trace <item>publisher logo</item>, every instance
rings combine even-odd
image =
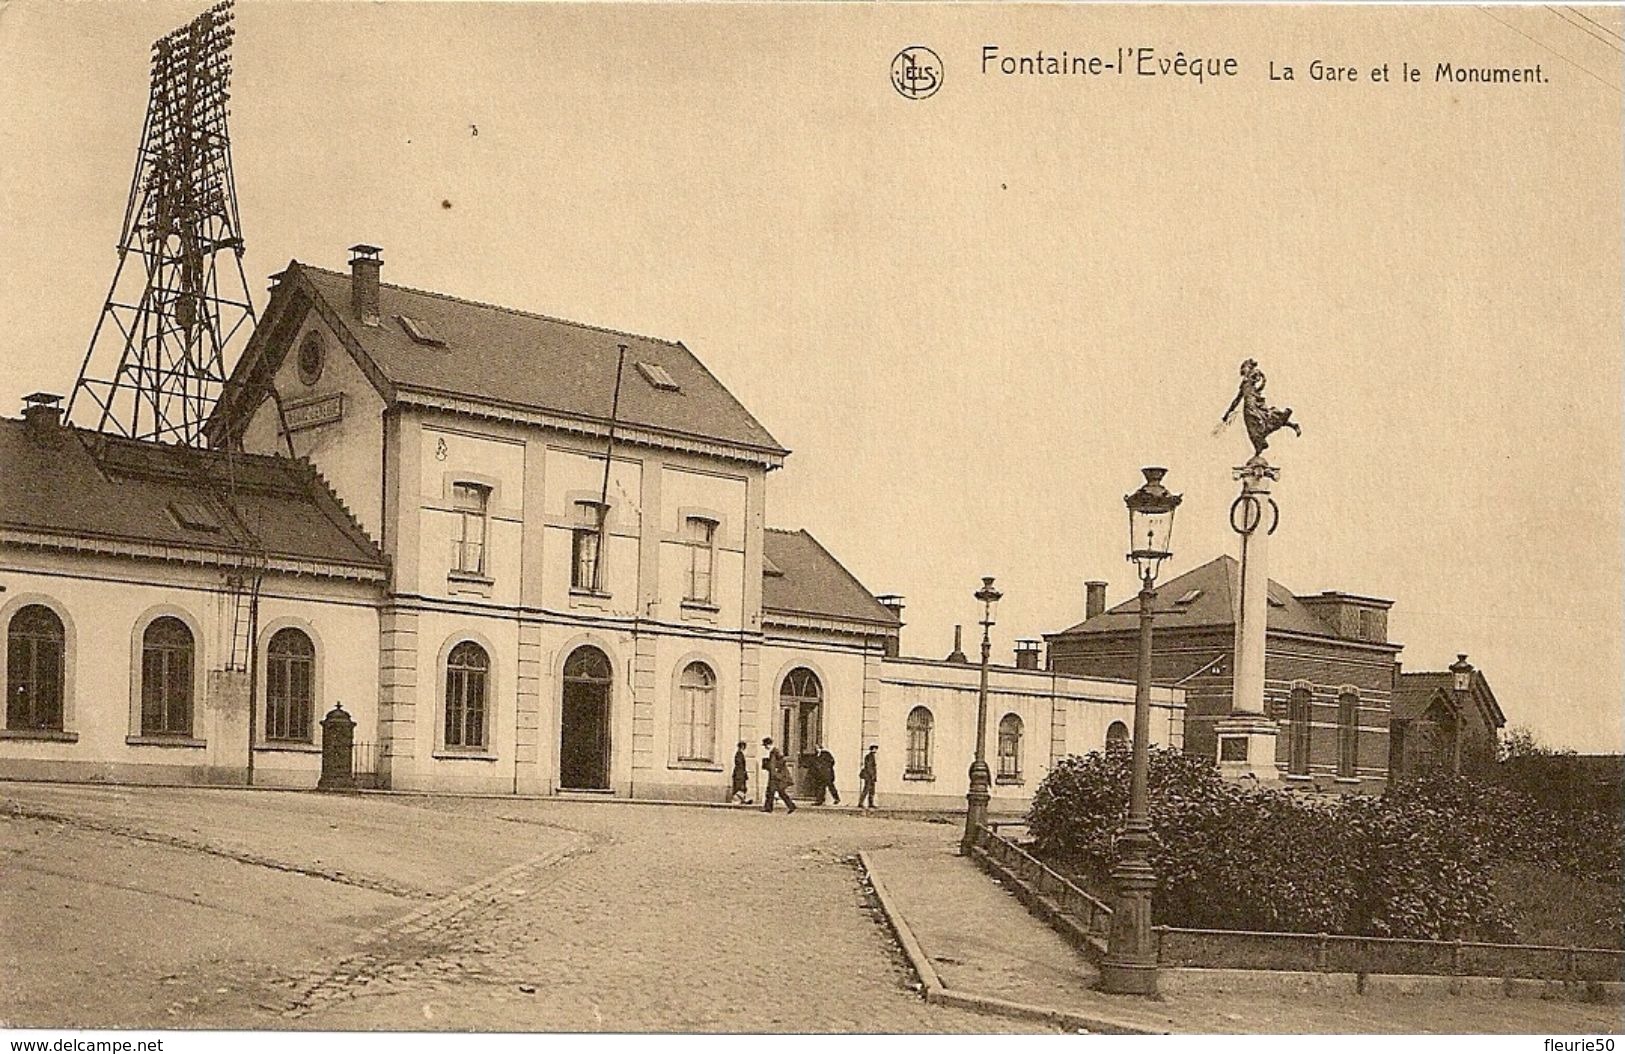
[[[942,84],[944,71],[942,61],[938,55],[928,47],[912,46],[902,49],[891,62],[890,77],[894,89],[905,98],[916,100],[928,98],[936,93]]]

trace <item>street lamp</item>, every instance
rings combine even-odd
[[[974,845],[976,829],[986,823],[988,803],[990,799],[991,773],[985,755],[988,702],[988,682],[991,647],[990,630],[994,624],[993,611],[1003,594],[994,587],[994,577],[987,576],[982,579],[982,586],[973,596],[983,604],[981,656],[975,748],[974,758],[969,769],[966,824],[960,847],[960,855],[968,855]]]
[[[1182,498],[1163,487],[1164,467],[1142,468],[1145,481],[1139,489],[1125,498],[1130,524],[1130,550],[1127,558],[1135,564],[1142,582],[1139,597],[1139,642],[1132,750],[1132,770],[1129,815],[1119,842],[1118,860],[1111,873],[1116,895],[1107,954],[1102,963],[1101,988],[1108,993],[1155,995],[1157,984],[1157,951],[1153,939],[1151,906],[1156,875],[1149,861],[1151,829],[1148,806],[1148,777],[1152,627],[1156,577],[1162,562],[1169,557],[1173,518]]]

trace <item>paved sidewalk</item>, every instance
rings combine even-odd
[[[957,842],[944,838],[937,844],[896,845],[868,850],[867,855],[908,927],[948,990],[1072,1014],[1150,1032],[1167,1033],[1351,1034],[1612,1033],[1621,1031],[1621,1009],[1616,1005],[1489,997],[1341,995],[1320,992],[1311,997],[1251,992],[1185,992],[1159,1000],[1104,995],[1092,989],[1099,975],[1088,961],[975,864],[957,854]]]
[[[973,864],[958,855],[957,843],[944,840],[939,846],[882,848],[867,854],[947,988],[1045,1007],[1066,1007],[1098,997],[1091,990],[1099,974],[1054,931],[1028,913],[1022,904]]]

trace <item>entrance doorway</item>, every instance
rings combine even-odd
[[[560,789],[583,790],[609,790],[610,731],[609,727],[612,668],[607,656],[596,647],[583,646],[571,653],[564,665],[561,710],[560,768]]]
[[[779,734],[782,750],[793,774],[794,796],[807,796],[813,794],[816,751],[822,746],[822,687],[817,675],[807,668],[797,668],[787,675],[781,687]]]

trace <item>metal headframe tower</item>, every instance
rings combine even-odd
[[[241,259],[244,252],[227,128],[233,12],[231,0],[225,0],[153,43],[149,105],[119,243],[117,269],[76,382],[67,415],[99,430],[132,438],[196,446],[203,445],[203,427],[227,380],[225,350],[253,330],[254,314]]]

